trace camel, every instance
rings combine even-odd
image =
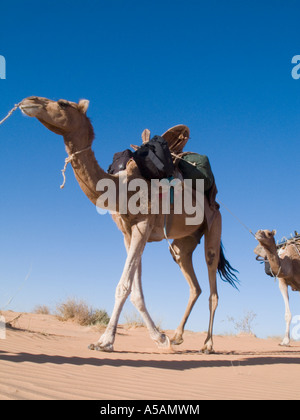
[[[119,214],[120,204],[118,200],[120,186],[119,181],[120,174],[110,175],[100,167],[91,148],[94,137],[94,131],[91,123],[86,114],[89,104],[89,100],[81,100],[77,103],[65,100],[54,101],[46,98],[33,96],[24,99],[20,105],[21,111],[28,116],[37,118],[46,128],[59,135],[63,136],[67,155],[66,164],[71,163],[76,178],[82,190],[93,204],[97,205],[99,197],[104,193],[97,190],[97,183],[101,180],[113,183],[117,192],[117,202],[112,217],[124,236],[127,257],[123,272],[115,291],[115,302],[111,317],[106,329],[96,344],[91,344],[89,349],[112,352],[119,317],[123,306],[129,294],[131,301],[140,313],[151,337],[159,347],[170,347],[170,340],[167,335],[157,329],[145,305],[141,281],[141,258],[147,242],[165,240],[164,228],[165,223],[164,214]],[[213,352],[213,325],[215,313],[218,303],[216,273],[219,272],[221,279],[235,286],[238,281],[233,269],[224,256],[221,241],[221,215],[218,205],[214,212],[213,220],[209,229],[206,216],[200,225],[186,225],[184,214],[172,214],[172,222],[168,230],[168,238],[173,240],[170,251],[188,283],[190,290],[189,300],[183,317],[178,327],[175,331],[171,343],[177,345],[182,343],[185,324],[195,303],[201,292],[200,287],[193,268],[192,257],[194,251],[204,234],[205,240],[205,253],[210,287],[209,308],[210,312],[208,332],[202,351],[209,353]],[[126,171],[128,182],[133,179],[140,179],[141,175],[135,162],[132,160],[127,164]]]
[[[285,308],[285,315],[286,329],[284,338],[280,345],[285,346],[289,346],[290,342],[290,326],[292,318],[289,302],[288,286],[290,286],[293,291],[300,291],[300,243],[292,239],[287,241],[283,247],[277,247],[274,237],[277,231],[259,230],[255,236],[259,243],[254,252],[265,260],[267,259],[270,265],[271,273],[273,277],[278,278],[279,282],[279,288],[283,297]]]

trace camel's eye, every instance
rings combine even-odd
[[[58,103],[61,108],[65,108],[69,106],[69,103],[67,101],[63,100],[59,100]]]

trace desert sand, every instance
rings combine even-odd
[[[62,322],[52,315],[42,315],[25,313],[12,323],[13,328],[6,328],[6,339],[0,339],[0,400],[67,399],[114,400],[182,400],[227,399],[298,399],[300,395],[300,342],[292,342],[291,346],[284,348],[279,346],[279,339],[261,339],[251,336],[215,336],[214,345],[216,353],[210,355],[199,353],[206,334],[186,331],[184,343],[171,351],[159,350],[149,337],[147,330],[143,327],[133,328],[119,326],[113,354],[88,350],[89,343],[96,342],[100,334],[94,327],[82,327],[70,321]],[[3,313],[7,322],[17,317],[18,313],[8,311]],[[173,333],[166,331],[169,336]]]

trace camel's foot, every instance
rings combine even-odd
[[[110,329],[107,328],[105,332],[101,335],[96,344],[91,344],[89,347],[90,350],[93,350],[105,352],[112,352],[114,351],[114,347],[113,347],[115,331],[112,328]]]
[[[170,340],[168,336],[164,334],[161,334],[160,337],[156,342],[159,348],[171,348],[171,345]]]
[[[110,344],[104,346],[99,343],[95,344],[91,344],[87,347],[91,350],[93,350],[105,352],[113,352],[114,350],[113,346],[114,345]]]
[[[182,334],[176,333],[172,339],[171,340],[171,344],[174,345],[178,345],[182,344],[184,340],[183,341],[183,337]]]
[[[286,339],[284,339],[279,345],[279,346],[286,347],[290,347],[290,340]]]
[[[204,345],[202,349],[201,350],[202,353],[207,354],[214,354],[215,352],[213,348],[213,345],[212,340],[208,340]]]
[[[202,353],[205,354],[214,354],[215,352],[213,348],[209,349],[205,347],[207,346],[204,346],[201,350]]]

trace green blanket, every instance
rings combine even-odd
[[[184,153],[179,161],[178,167],[182,173],[184,179],[193,179],[193,187],[196,187],[196,179],[204,179],[204,192],[208,191],[212,186],[214,182],[214,175],[213,175],[209,160],[207,156],[194,153]]]

